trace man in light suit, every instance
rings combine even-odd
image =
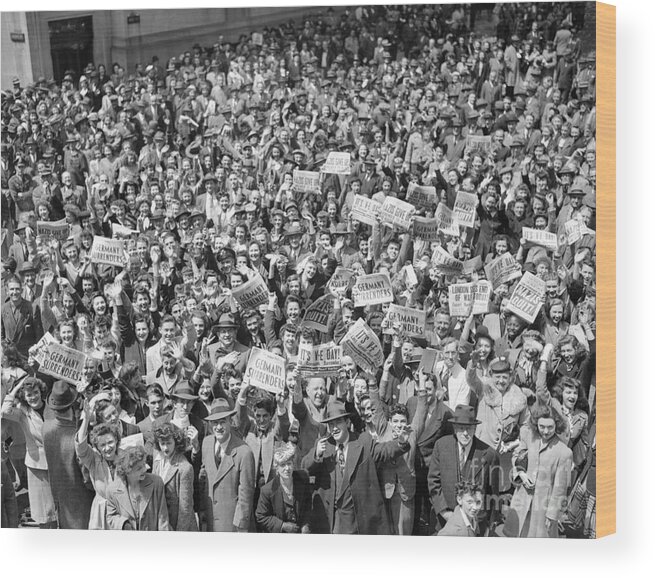
[[[247,444],[232,431],[231,417],[236,413],[236,409],[231,410],[228,401],[221,397],[205,420],[211,426],[213,434],[205,437],[202,447],[202,469],[200,477],[203,486],[201,516],[201,527],[205,524],[205,531],[234,532],[249,532],[254,526],[253,507],[255,483],[255,462],[253,454]]]
[[[453,435],[444,436],[435,443],[430,462],[428,476],[428,488],[433,509],[442,526],[455,514],[455,509],[460,504],[457,487],[462,482],[471,482],[479,487],[485,501],[484,506],[479,509],[476,527],[483,534],[498,510],[498,455],[492,448],[475,437],[476,426],[480,423],[475,417],[475,408],[467,405],[457,405],[454,415],[449,421],[453,427]]]
[[[467,481],[458,483],[456,489],[456,495],[457,505],[447,523],[444,527],[438,534],[440,536],[452,536],[475,537],[481,535],[478,523],[478,516],[483,504],[483,495],[480,489],[476,484]]]

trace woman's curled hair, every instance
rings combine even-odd
[[[154,444],[156,449],[161,451],[160,440],[173,439],[176,451],[183,453],[187,450],[187,439],[182,430],[171,422],[166,422],[156,426],[153,430]]]
[[[116,473],[125,479],[137,463],[145,461],[146,457],[145,450],[141,447],[137,446],[135,447],[129,447],[119,452],[115,462],[116,466]]]

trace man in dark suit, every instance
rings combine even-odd
[[[343,402],[333,401],[328,404],[326,416],[321,422],[328,425],[331,436],[318,439],[314,447],[303,459],[303,466],[311,476],[315,476],[317,490],[313,502],[312,533],[353,534],[374,535],[391,533],[377,471],[376,464],[397,458],[410,449],[409,435],[406,430],[395,440],[383,443],[376,443],[368,433],[358,435],[350,432],[351,420]]]
[[[483,495],[483,505],[478,514],[478,527],[482,535],[497,512],[498,500],[498,455],[492,448],[474,436],[476,427],[480,422],[475,418],[475,408],[467,405],[458,405],[453,416],[449,421],[453,427],[454,433],[437,440],[432,453],[428,476],[428,487],[433,509],[442,527],[454,515],[454,511],[458,505],[457,486],[462,482],[470,482],[478,485]]]
[[[434,520],[431,521],[431,505],[429,499],[427,481],[429,464],[436,441],[451,431],[451,425],[448,420],[452,415],[451,410],[444,404],[443,399],[445,392],[443,388],[438,388],[436,380],[426,379],[426,385],[427,403],[428,407],[424,429],[417,441],[416,464],[416,482],[414,534],[427,535],[434,526]],[[416,410],[418,398],[414,396],[408,400],[407,407],[412,420]]]
[[[8,296],[8,300],[2,308],[2,339],[7,341],[15,346],[22,354],[26,354],[29,348],[37,343],[40,337],[34,316],[34,311],[31,303],[25,300],[22,296],[22,283],[16,276],[8,280],[6,284],[6,291]]]

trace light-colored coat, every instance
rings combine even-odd
[[[75,448],[78,459],[81,464],[88,469],[90,478],[96,493],[92,502],[89,523],[89,530],[110,529],[107,522],[107,503],[106,499],[108,486],[113,482],[115,476],[111,471],[107,462],[102,456],[89,445],[86,439],[80,439],[79,431],[75,438]]]
[[[254,523],[253,508],[255,481],[255,461],[252,452],[246,443],[233,432],[226,450],[218,469],[215,462],[215,448],[216,440],[214,435],[205,437],[202,447],[202,461],[205,474],[203,484],[202,498],[204,502],[203,509],[206,515],[207,531],[220,531],[225,532],[248,531]]]
[[[43,445],[43,426],[44,422],[41,416],[37,411],[25,406],[14,406],[10,400],[5,400],[2,407],[2,419],[17,423],[19,424],[24,433],[26,446],[25,465],[31,468],[45,470],[48,468],[45,452]]]
[[[528,490],[521,484],[512,498],[511,507],[518,513],[522,537],[557,537],[557,522],[563,517],[567,504],[567,492],[570,485],[573,463],[571,450],[555,434],[543,448],[540,436],[531,427],[527,426],[521,429],[521,444],[514,452],[513,461],[514,467],[513,472],[515,479],[522,468],[517,463],[527,450],[527,465],[526,472],[535,485],[534,489]],[[546,527],[547,517],[552,521],[549,531]]]
[[[443,528],[439,531],[438,536],[445,536],[470,537],[474,537],[478,534],[473,529],[473,528],[465,523],[464,518],[459,505],[455,507],[452,515]]]
[[[107,517],[109,528],[115,530],[122,530],[125,523],[130,522],[132,526],[140,531],[171,531],[169,522],[163,481],[157,476],[147,473],[140,483],[142,492],[145,498],[136,512],[133,508],[125,483],[119,475],[107,488]]]

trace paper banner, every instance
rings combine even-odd
[[[474,226],[476,214],[476,208],[478,203],[478,199],[477,195],[460,191],[456,197],[454,208],[454,218],[459,225],[473,228]]]
[[[355,307],[393,302],[393,292],[389,275],[385,273],[375,273],[368,275],[363,275],[357,278],[356,282],[352,289],[352,294]]]
[[[286,383],[285,358],[258,348],[253,348],[250,355],[246,369],[245,375],[250,385],[261,388],[274,394],[283,393]]]
[[[349,175],[351,171],[350,162],[351,164],[351,157],[349,152],[330,152],[322,168],[322,172],[326,173],[342,175]]]
[[[47,353],[39,367],[39,371],[46,374],[65,381],[76,386],[82,384],[84,366],[87,358],[85,353],[64,346],[58,343],[50,343],[47,347]]]
[[[320,175],[318,172],[299,170],[294,170],[293,175],[293,184],[296,192],[305,193],[317,192],[321,189],[319,183]]]
[[[342,266],[338,266],[326,286],[338,293],[342,293],[347,290],[354,275],[353,271]]]
[[[342,347],[332,342],[315,346],[304,343],[300,344],[298,350],[298,367],[301,374],[307,377],[320,377],[337,376],[342,362]]]
[[[382,222],[397,226],[401,229],[407,231],[411,225],[411,217],[415,212],[415,207],[408,203],[394,197],[387,197],[384,201],[380,213],[380,218]]]
[[[421,186],[415,183],[410,183],[407,190],[406,201],[416,207],[423,207],[429,209],[436,205],[438,200],[436,188],[432,186]]]
[[[334,310],[334,297],[328,294],[321,297],[312,303],[307,309],[303,318],[302,324],[312,329],[316,329],[323,332],[327,332],[328,326],[328,321]]]
[[[36,234],[43,239],[56,239],[61,243],[65,242],[70,237],[70,226],[66,221],[66,219],[62,219],[54,222],[42,221],[37,221]]]
[[[397,323],[400,324],[401,330],[408,336],[421,338],[425,336],[426,312],[412,308],[400,306],[392,303],[389,307],[387,314],[387,318],[389,322],[389,327],[382,332],[386,334],[391,334],[393,325]]]
[[[416,238],[424,240],[428,242],[438,241],[440,228],[438,220],[435,218],[415,217],[413,225],[413,231]]]
[[[254,309],[263,304],[268,303],[269,290],[266,282],[261,275],[257,274],[254,278],[250,279],[245,283],[232,291],[232,295],[239,305],[244,309]]]
[[[93,263],[100,263],[115,266],[123,267],[125,260],[125,246],[123,241],[111,239],[96,235],[94,236],[93,243],[90,254],[90,258]]]
[[[439,269],[443,274],[452,274],[461,273],[463,267],[463,263],[451,255],[440,246],[435,249],[431,260],[434,266]]]
[[[483,154],[489,154],[491,147],[491,135],[484,136],[480,135],[468,135],[466,138],[466,147],[472,152],[479,152]]]
[[[540,230],[526,227],[522,227],[522,237],[527,241],[545,248],[551,251],[557,251],[557,235],[544,230]]]
[[[519,283],[515,288],[511,296],[507,306],[507,310],[512,312],[530,323],[534,322],[543,303],[543,298],[545,294],[545,282],[541,279],[529,272],[525,272]]]
[[[521,267],[515,259],[510,253],[505,253],[498,257],[490,263],[485,266],[486,277],[492,284],[495,290],[500,285],[521,277]]]
[[[444,234],[452,236],[459,236],[460,231],[453,212],[445,203],[440,203],[435,213],[435,218],[437,219],[439,230],[443,232]]]
[[[354,197],[351,211],[352,219],[371,226],[374,226],[376,222],[376,216],[381,212],[382,205],[379,203],[362,195],[355,195]]]
[[[343,350],[343,355],[348,355],[352,357],[356,364],[370,373],[375,374],[382,367],[384,360],[382,348],[379,338],[361,317],[352,325],[342,340],[340,344]]]

